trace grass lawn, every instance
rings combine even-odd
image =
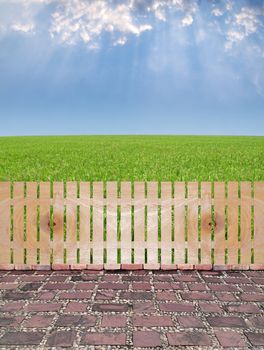
[[[103,180],[154,180],[173,181],[216,180],[220,181],[237,180],[264,180],[264,137],[233,137],[211,136],[50,136],[46,137],[0,137],[0,181],[72,180],[84,180],[88,181]]]

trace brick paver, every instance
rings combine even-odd
[[[43,349],[48,348],[109,349],[155,348],[172,349],[180,348],[199,349],[241,348],[256,349],[264,349],[264,271],[163,271],[85,271],[0,271],[0,349]]]

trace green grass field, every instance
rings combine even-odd
[[[242,180],[252,181],[257,180],[264,180],[264,137],[233,137],[211,136],[50,136],[46,137],[0,137],[0,181],[72,180],[85,180],[89,181],[102,180],[149,180],[180,181],[209,180],[215,181]]]

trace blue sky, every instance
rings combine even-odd
[[[264,135],[264,1],[229,0],[223,1],[189,0],[0,0],[0,135],[95,134],[205,134]]]

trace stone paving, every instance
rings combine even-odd
[[[133,349],[138,348],[183,349],[219,349],[223,348],[236,349],[264,349],[264,271],[222,271],[123,271],[117,272],[84,270],[86,271],[0,271],[0,349],[24,348],[29,349],[66,348],[91,349]]]

